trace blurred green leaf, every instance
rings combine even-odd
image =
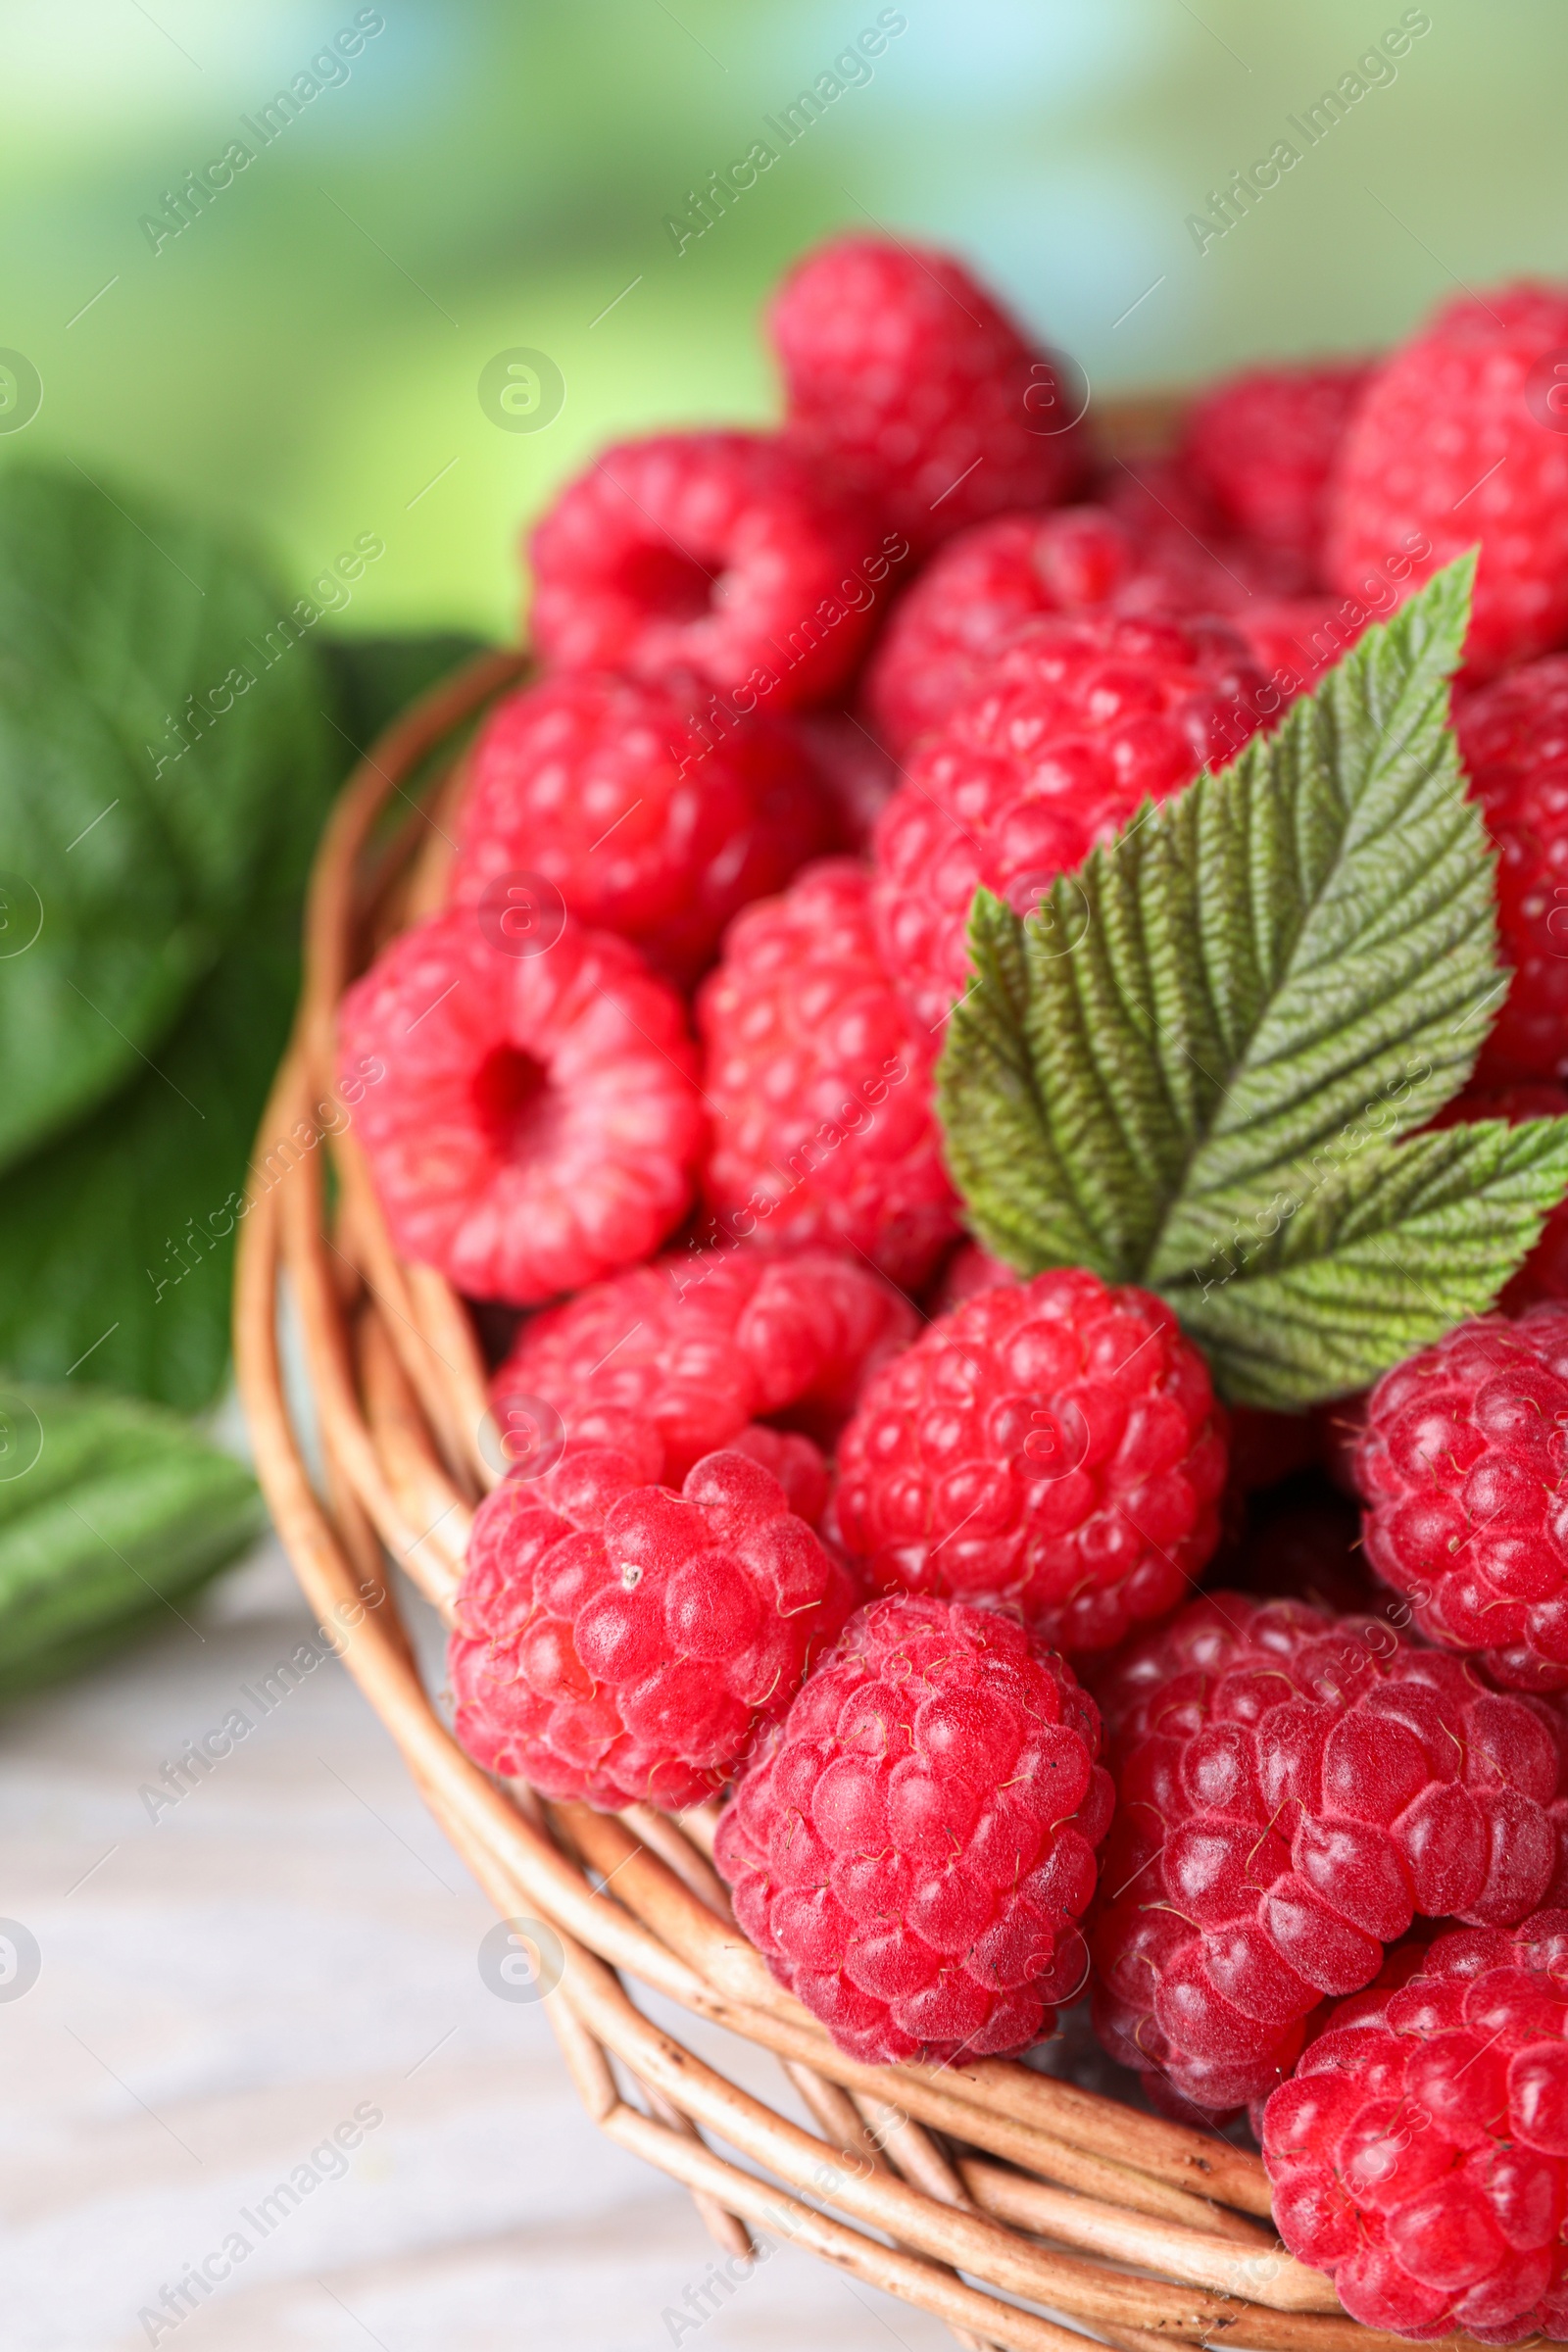
[[[23,1389],[0,1395],[0,1698],[20,1695],[119,1646],[139,1632],[179,1619],[179,1603],[253,1542],[266,1525],[261,1499],[249,1471],[167,1413],[100,1394]]]
[[[0,1178],[0,1360],[26,1376],[63,1380],[81,1361],[84,1376],[189,1410],[212,1401],[226,1369],[234,1221],[262,1105],[286,1038],[297,980],[297,900],[249,912],[239,926],[240,937],[212,972],[147,1071],[65,1137]]]
[[[0,1161],[4,1169],[149,1065],[202,977],[215,966],[254,892],[257,861],[314,822],[334,760],[321,672],[311,638],[315,607],[286,597],[247,556],[202,526],[120,488],[102,489],[84,474],[15,468],[0,478],[0,922],[10,953],[0,954]]]

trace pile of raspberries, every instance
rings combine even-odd
[[[449,1655],[457,1736],[480,1766],[559,1799],[680,1809],[725,1796],[714,1848],[741,1927],[777,1976],[859,2060],[948,2062],[1027,2049],[1086,1991],[1102,2042],[1167,2111],[1217,2121],[1251,2112],[1289,2248],[1329,2272],[1353,2316],[1411,2337],[1568,2335],[1568,1207],[1498,1305],[1384,1376],[1369,1396],[1298,1422],[1219,1407],[1202,1358],[1158,1299],[1069,1267],[1023,1279],[965,1242],[931,1098],[949,1013],[970,985],[965,919],[982,883],[1022,912],[1139,810],[1230,758],[1437,567],[1479,541],[1479,582],[1455,714],[1463,762],[1496,849],[1508,993],[1453,1119],[1568,1110],[1568,435],[1550,401],[1568,291],[1528,283],[1450,303],[1389,358],[1251,370],[1197,400],[1171,456],[1130,466],[1102,455],[1067,369],[946,254],[852,235],[806,256],[775,292],[765,322],[784,392],[777,430],[678,432],[611,447],[563,490],[528,541],[534,679],[494,706],[471,749],[443,906],[386,946],[341,1004],[343,1065],[375,1070],[353,1118],[395,1246],[483,1306],[506,1474],[478,1510]]]

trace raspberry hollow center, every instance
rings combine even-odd
[[[508,1045],[494,1048],[479,1064],[471,1084],[477,1119],[498,1159],[512,1163],[549,1154],[561,1118],[563,1104],[544,1064],[529,1054]]]
[[[685,623],[707,616],[713,599],[713,583],[710,574],[695,561],[663,543],[644,543],[629,553],[621,568],[621,589],[648,612],[670,622]]]

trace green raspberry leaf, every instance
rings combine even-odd
[[[1208,1353],[1228,1395],[1238,1401],[1289,1409],[1365,1386],[1390,1365],[1491,1303],[1535,1241],[1545,1211],[1568,1193],[1568,1118],[1544,1118],[1512,1126],[1489,1120],[1370,1147],[1365,1157],[1315,1190],[1277,1195],[1225,1254],[1190,1280],[1160,1286],[1187,1328]]]
[[[154,1629],[186,1627],[189,1596],[264,1533],[267,1515],[247,1468],[168,1413],[96,1391],[0,1390],[0,1700],[24,1695]]]
[[[310,825],[340,763],[340,740],[321,713],[329,698],[310,631],[319,616],[310,599],[290,599],[244,547],[119,485],[19,465],[0,474],[0,1172],[12,1166],[159,1061],[159,1051],[235,935],[259,862]]]
[[[1470,1141],[1480,1130],[1395,1147],[1392,1138],[1424,1124],[1466,1080],[1508,975],[1497,969],[1494,856],[1458,764],[1447,691],[1467,627],[1474,557],[1444,569],[1386,625],[1372,627],[1319,687],[1227,767],[1140,815],[1023,920],[982,890],[970,925],[975,983],[955,1010],[937,1080],[949,1163],[981,1240],[1024,1272],[1070,1262],[1166,1295],[1210,1350],[1222,1389],[1238,1400],[1301,1403],[1352,1387],[1492,1298],[1528,1250],[1568,1177],[1548,1120],[1526,1146]],[[1378,1252],[1406,1261],[1396,1297]]]

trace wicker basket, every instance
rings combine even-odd
[[[1039,2307],[1131,2352],[1167,2338],[1231,2341],[1264,2352],[1373,2352],[1401,2343],[1348,2319],[1326,2278],[1279,2249],[1261,2162],[1201,2132],[1159,2120],[1012,2062],[873,2068],[840,2054],[814,2018],[777,1984],[737,1929],[711,1860],[711,1808],[671,1819],[637,1806],[610,1816],[491,1780],[457,1747],[424,1688],[384,1567],[388,1555],[449,1619],[474,1503],[494,1482],[482,1357],[465,1305],[438,1275],[396,1257],[352,1125],[323,1136],[335,1081],[335,1004],[381,940],[439,904],[450,846],[440,818],[463,785],[451,739],[526,667],[520,653],[481,658],[420,702],[387,732],[351,777],[321,847],[310,896],[302,1008],[261,1130],[237,1274],[236,1353],[260,1478],[304,1590],[324,1623],[338,1610],[344,1659],[394,1737],[425,1800],[505,1919],[526,1919],[561,1962],[546,2007],[581,2099],[604,2132],[686,2184],[737,2278],[760,2227],[944,2320],[959,2342],[1024,2352],[1082,2352],[1083,2339]],[[734,2084],[641,2013],[623,1976],[775,2056],[810,2131]],[[314,1485],[283,1394],[277,1333],[279,1279],[285,1276],[303,1336],[325,1473]],[[1145,403],[1119,416],[1121,447],[1157,438],[1169,407]]]

